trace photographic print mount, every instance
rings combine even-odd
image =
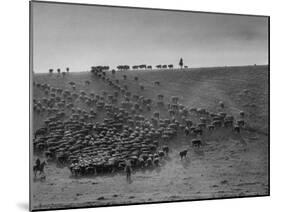
[[[156,203],[246,197],[269,196],[269,16],[263,16],[140,8],[53,2],[31,1],[30,6],[30,142],[30,210],[44,210]]]

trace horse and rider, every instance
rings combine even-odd
[[[39,174],[42,178],[42,175],[43,173],[45,177],[44,167],[48,164],[44,161],[42,163],[38,157],[37,159],[34,166],[33,167],[34,176],[36,179],[37,173],[38,171],[39,173]]]

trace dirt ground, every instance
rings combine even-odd
[[[131,184],[127,182],[124,173],[93,177],[71,178],[69,168],[60,168],[53,164],[49,163],[46,168],[46,181],[35,181],[32,185],[32,203],[35,209],[93,206],[168,201],[248,196],[269,194],[268,181],[268,128],[267,123],[268,119],[267,96],[268,92],[267,81],[267,69],[262,68],[257,71],[241,69],[228,72],[224,71],[225,75],[221,75],[221,71],[202,70],[196,73],[192,72],[184,79],[185,75],[176,73],[172,79],[162,74],[153,74],[137,73],[142,83],[146,86],[147,96],[155,95],[160,91],[164,91],[165,96],[180,95],[184,104],[195,106],[206,106],[209,110],[217,111],[216,105],[218,100],[222,100],[227,104],[226,111],[235,115],[243,109],[247,114],[248,129],[242,131],[240,135],[235,134],[227,129],[222,129],[212,133],[205,134],[203,139],[205,144],[202,148],[196,149],[190,147],[188,139],[182,135],[169,142],[171,152],[166,160],[162,161],[160,169],[133,172]],[[159,79],[163,87],[155,89],[149,88],[148,80]],[[188,155],[187,159],[180,160],[178,152],[184,148],[188,148]],[[34,129],[42,123],[42,117],[34,117]],[[42,76],[35,79],[38,81],[46,81]],[[242,92],[246,89],[250,91],[249,95]],[[39,95],[35,90],[35,98]]]
[[[34,183],[34,202],[35,208],[75,207],[137,203],[146,202],[200,199],[226,197],[233,197],[259,195],[268,195],[267,163],[267,137],[256,134],[250,134],[244,133],[243,138],[247,144],[241,142],[240,138],[227,138],[220,140],[210,140],[206,146],[199,150],[190,149],[188,155],[188,159],[179,160],[177,148],[174,149],[166,163],[161,166],[158,170],[147,170],[143,172],[138,171],[133,174],[131,183],[127,183],[125,175],[121,173],[114,176],[103,176],[88,178],[71,178],[68,168],[58,168],[53,164],[49,164],[46,170],[47,179],[43,182],[38,181]]]

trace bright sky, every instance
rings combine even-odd
[[[229,15],[153,10],[119,8],[96,6],[90,6],[62,4],[33,2],[33,63],[35,72],[47,72],[49,68],[65,70],[66,67],[70,67],[70,71],[85,71],[94,65],[108,65],[113,68],[120,64],[136,65],[141,64],[155,65],[160,64],[173,64],[177,67],[181,56],[187,66],[193,67],[262,64],[268,64],[268,19],[264,17]]]

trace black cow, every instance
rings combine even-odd
[[[240,127],[236,125],[235,127],[234,125],[234,130],[233,128],[234,132],[240,133]]]
[[[179,153],[181,160],[184,158],[186,158],[187,154],[187,150],[182,150],[184,151],[180,151]]]
[[[190,142],[192,142],[192,146],[194,147],[198,147],[202,146],[202,141],[199,139],[194,139]]]

